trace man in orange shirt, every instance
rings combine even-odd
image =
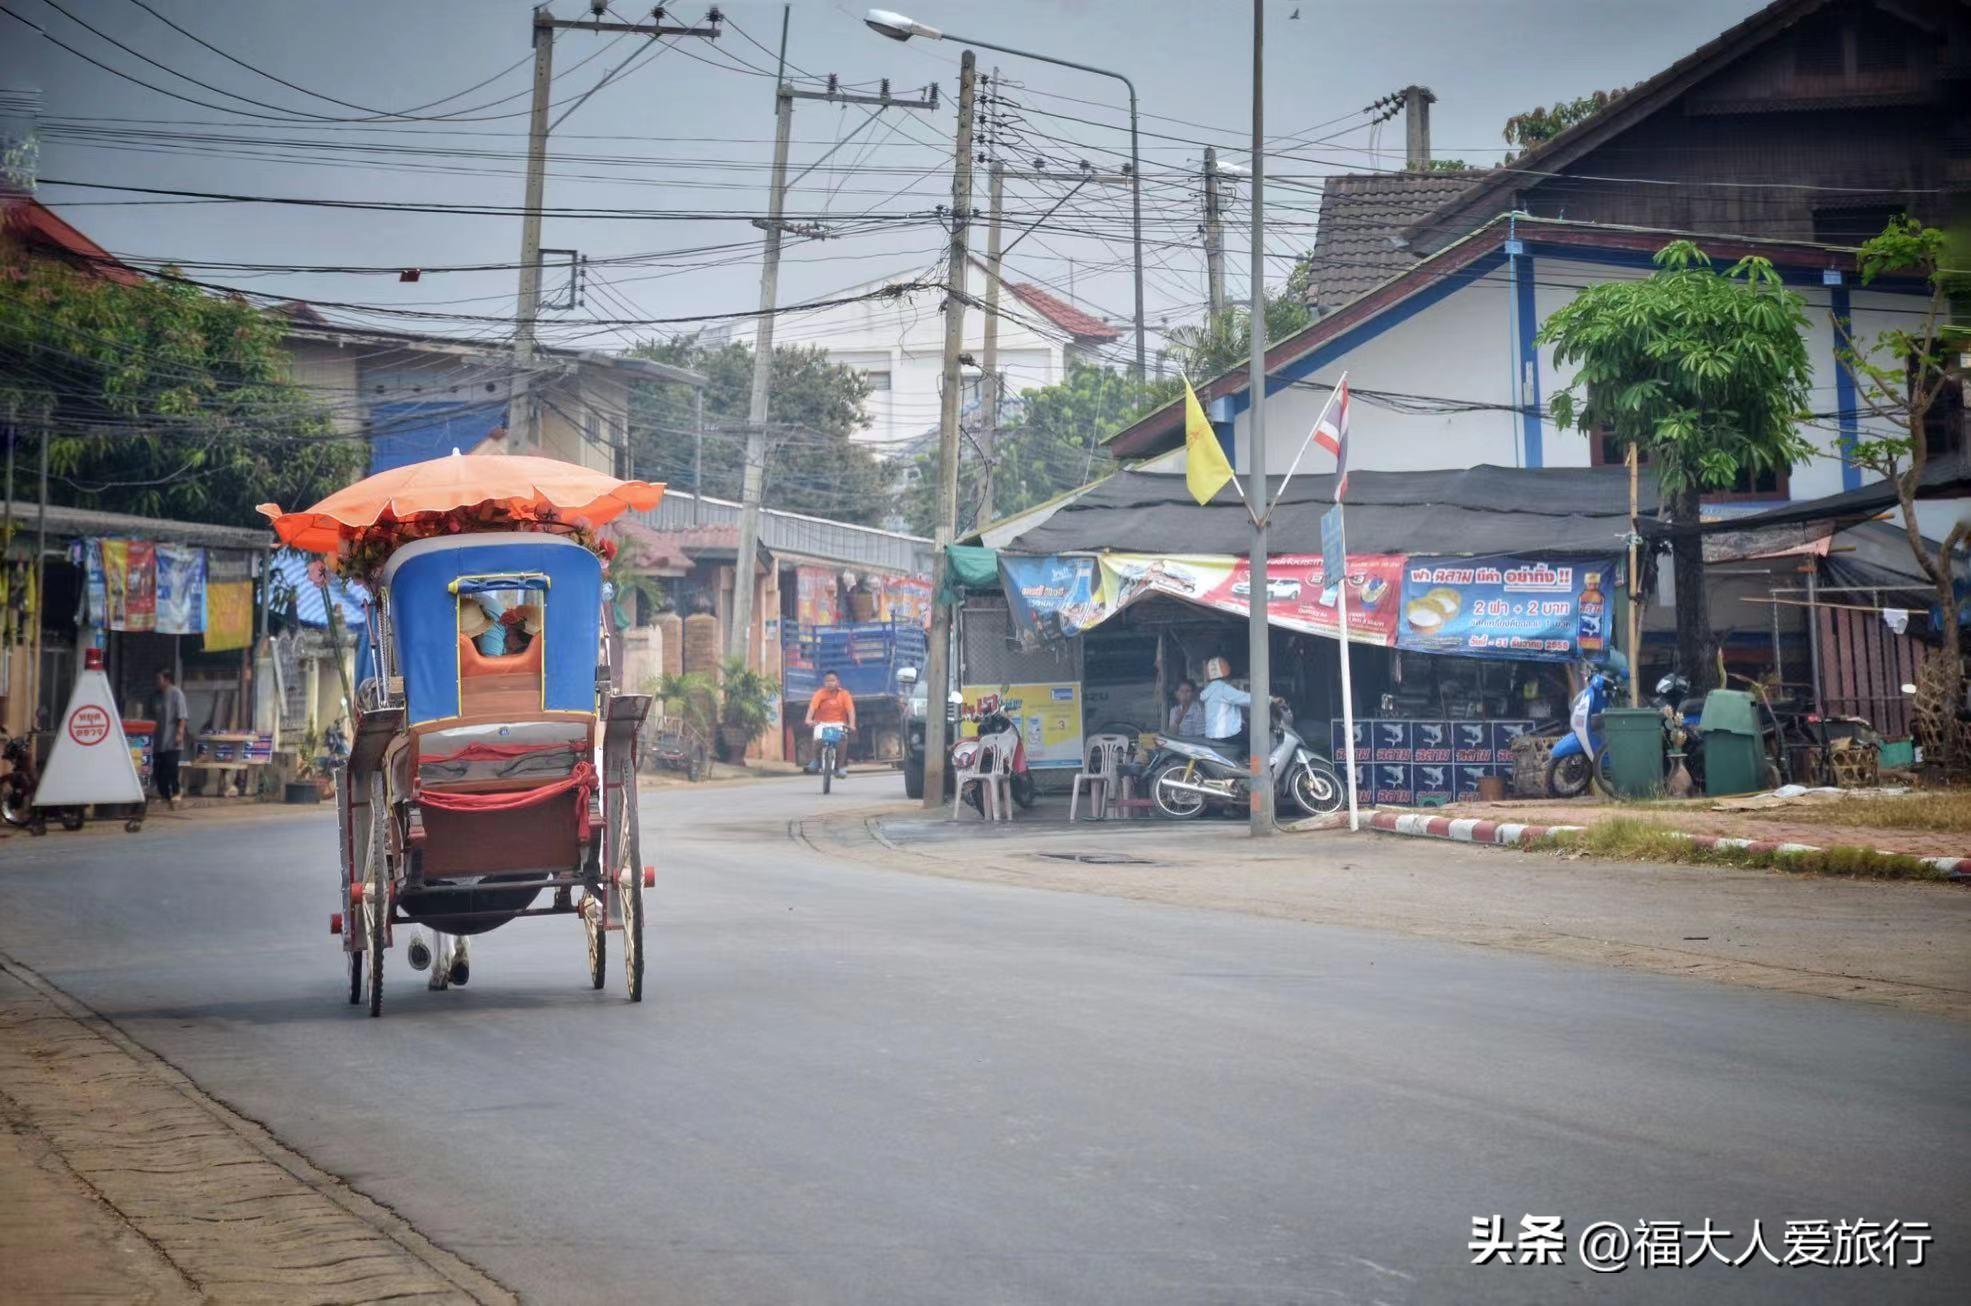
[[[821,726],[841,726],[845,731],[845,738],[838,748],[836,758],[836,775],[842,775],[841,767],[847,750],[847,736],[852,736],[856,729],[856,714],[853,696],[841,686],[837,674],[831,671],[824,674],[822,687],[812,696],[806,715],[806,723],[819,739]]]

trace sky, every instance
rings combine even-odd
[[[530,83],[528,0],[0,0],[0,103],[38,91],[37,109],[0,122],[9,135],[37,128],[41,199],[120,257],[179,263],[186,276],[263,296],[307,299],[341,322],[496,338],[512,334]],[[882,282],[941,278],[959,59],[965,36],[1113,69],[1133,79],[1140,94],[1147,312],[1152,331],[1198,318],[1206,295],[1199,230],[1202,148],[1245,166],[1251,143],[1252,9],[1244,0],[887,0],[951,38],[897,43],[871,32],[850,0],[797,0],[789,13],[788,74],[801,89],[822,90],[828,73],[865,93],[886,77],[900,98],[940,85],[937,111],[796,102],[787,214],[823,225],[829,237],[788,242],[777,301],[795,305]],[[722,36],[655,42],[573,30],[559,33],[543,244],[589,258],[582,306],[546,314],[545,338],[605,350],[694,329],[759,306],[760,232],[771,162],[780,3],[731,0]],[[1373,129],[1363,106],[1413,82],[1433,89],[1432,154],[1481,165],[1500,160],[1502,122],[1516,111],[1643,80],[1761,7],[1747,0],[1382,0],[1346,4],[1266,0],[1266,258],[1274,283],[1310,245],[1322,176],[1403,166],[1402,120]],[[1127,101],[1121,82],[982,48],[982,151],[1017,170],[1119,169],[1128,158]],[[1131,315],[1128,188],[1017,177],[1007,182],[1007,235],[1040,221],[1008,261],[1007,279],[1036,282],[1118,323]],[[103,189],[112,186],[365,204],[489,209],[473,213],[246,203]],[[1249,207],[1240,189],[1227,216],[1228,291],[1248,294]],[[805,342],[800,313],[779,317],[779,340]],[[699,22],[703,3],[675,4],[669,22]],[[589,0],[553,0],[557,17],[585,16]],[[898,312],[936,311],[937,293],[926,290]],[[641,20],[649,11],[619,0],[611,18]]]

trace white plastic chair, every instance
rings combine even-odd
[[[1090,798],[1092,819],[1108,820],[1110,806],[1120,795],[1120,766],[1127,747],[1126,736],[1110,734],[1095,735],[1089,739],[1083,769],[1075,775],[1071,788],[1070,821],[1078,820],[1078,805],[1085,784]]]
[[[982,816],[984,820],[997,821],[1009,818],[1011,803],[1010,783],[1011,752],[1002,748],[999,736],[985,736],[980,739],[969,767],[955,774],[952,819],[957,820],[967,784],[982,785]]]

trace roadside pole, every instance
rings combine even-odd
[[[1218,319],[1226,310],[1222,209],[1216,148],[1207,146],[1204,153],[1204,250],[1207,268],[1209,313],[1212,319]]]
[[[1628,447],[1626,458],[1629,488],[1630,525],[1628,555],[1628,577],[1627,652],[1630,663],[1629,686],[1630,708],[1641,707],[1640,614],[1639,537],[1638,506],[1638,449],[1633,442]]]
[[[1344,724],[1345,781],[1350,831],[1358,831],[1360,826],[1352,685],[1345,519],[1341,502],[1338,497],[1331,511],[1336,547],[1328,551],[1324,538],[1324,578],[1337,584],[1338,647]],[[1327,525],[1324,519],[1324,537]]]
[[[987,269],[981,365],[981,417],[979,441],[981,473],[980,499],[975,518],[975,528],[982,530],[994,520],[994,466],[1001,385],[998,370],[998,329],[1001,283],[1002,252],[1001,248],[1003,195],[1005,171],[1003,165],[995,160],[990,170]]]
[[[1254,0],[1251,174],[1251,347],[1248,370],[1249,414],[1248,433],[1249,490],[1246,496],[1254,521],[1249,558],[1249,654],[1251,775],[1250,832],[1255,838],[1274,834],[1274,790],[1270,764],[1272,729],[1270,659],[1265,412],[1266,355],[1264,205],[1263,42],[1263,0]]]
[[[733,577],[733,602],[727,631],[726,654],[750,669],[753,592],[764,481],[765,429],[769,408],[771,370],[774,353],[774,322],[793,101],[784,80],[791,5],[784,6],[775,81],[776,131],[767,219],[764,223],[764,249],[742,484],[742,509]]]
[[[702,524],[703,480],[704,402],[704,389],[700,386],[694,388],[693,463],[693,501],[692,524],[696,526]]]
[[[940,415],[938,514],[934,535],[933,578],[933,616],[927,660],[924,807],[932,811],[942,807],[947,759],[947,714],[951,683],[952,607],[943,600],[948,570],[947,552],[955,534],[958,500],[960,389],[968,234],[972,203],[972,144],[976,65],[975,53],[968,48],[962,54],[950,221]]]

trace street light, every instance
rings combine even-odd
[[[1134,286],[1135,379],[1142,381],[1146,370],[1146,351],[1140,165],[1137,92],[1130,78],[1118,72],[969,37],[954,36],[893,11],[874,9],[868,11],[864,23],[883,36],[901,42],[917,36],[929,40],[952,40],[1004,53],[1117,79],[1128,89],[1130,119]]]

